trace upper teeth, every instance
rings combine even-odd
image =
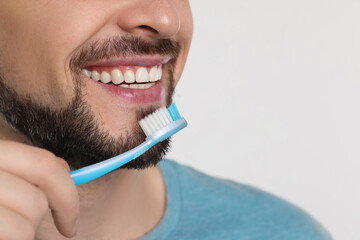
[[[131,87],[131,85],[135,85],[137,83],[141,83],[145,87],[149,87],[155,84],[143,84],[146,83],[153,83],[161,79],[162,75],[162,65],[156,66],[151,67],[150,71],[145,67],[139,67],[134,74],[134,72],[132,69],[128,69],[123,73],[120,69],[114,68],[111,73],[104,71],[100,73],[94,70],[90,71],[86,69],[82,69],[82,72],[88,77],[94,79],[92,80],[100,81],[103,83],[107,83],[111,82],[116,85],[119,85],[123,87]],[[132,88],[143,88],[141,87],[135,86]]]

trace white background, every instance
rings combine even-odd
[[[173,137],[173,148],[168,157],[215,176],[228,178],[258,187],[284,198],[309,212],[328,229],[336,240],[360,240],[360,234],[360,93],[360,0],[242,0],[191,0],[195,29],[192,47],[184,73],[178,86],[175,99],[181,113],[189,121],[189,127]]]

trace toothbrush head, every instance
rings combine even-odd
[[[185,119],[181,117],[179,112],[174,102],[167,110],[164,106],[153,113],[140,120],[139,124],[143,130],[147,137],[147,139],[151,139],[156,140],[159,142],[164,140],[182,129],[188,125]]]

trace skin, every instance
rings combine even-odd
[[[166,201],[166,192],[160,170],[156,167],[143,170],[131,170],[121,169],[100,179],[76,188],[69,174],[69,167],[66,162],[49,151],[32,146],[28,139],[0,119],[0,218],[0,239],[48,239],[132,239],[141,237],[152,230],[160,221],[165,209]],[[74,97],[74,82],[68,70],[69,60],[74,53],[85,44],[93,41],[105,39],[110,36],[130,34],[152,42],[158,39],[171,39],[179,43],[181,51],[175,64],[174,73],[175,83],[179,81],[189,50],[192,34],[192,18],[188,0],[64,0],[60,1],[50,0],[17,0],[7,1],[1,0],[0,5],[0,67],[6,84],[13,87],[19,95],[30,95],[34,101],[40,102],[57,109],[65,107]],[[104,130],[109,130],[114,137],[120,136],[131,129],[136,120],[135,112],[139,105],[125,104],[112,96],[104,94],[92,86],[85,84],[85,99],[93,111],[97,120],[101,122]],[[166,99],[162,99],[154,105],[164,104]],[[120,120],[122,127],[118,127]]]

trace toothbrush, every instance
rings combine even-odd
[[[95,179],[118,168],[141,155],[151,148],[151,147],[160,142],[163,141],[187,126],[186,120],[180,116],[180,115],[174,102],[167,110],[164,106],[153,113],[140,120],[139,123],[146,136],[145,142],[130,150],[117,156],[111,158],[95,164],[72,171],[70,173],[76,185],[79,185]]]

